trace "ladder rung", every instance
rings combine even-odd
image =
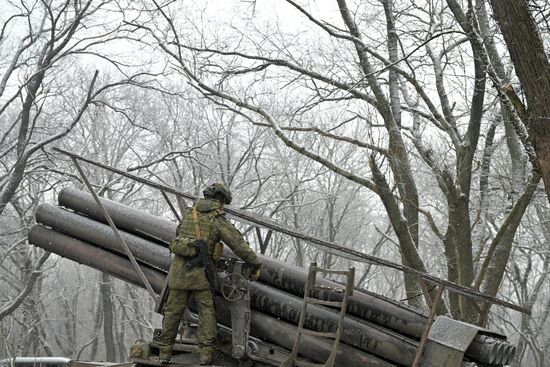
[[[345,292],[345,288],[336,288],[325,286],[316,285],[311,289],[313,290],[322,291],[326,291],[338,293],[343,293]]]
[[[344,304],[340,301],[331,301],[318,299],[309,297],[305,297],[304,300],[307,303],[312,304],[316,304],[320,305],[338,307],[342,307],[342,304]]]
[[[319,272],[330,274],[336,274],[350,276],[350,271],[348,270],[334,270],[317,267],[313,267],[312,271]]]
[[[336,338],[337,334],[338,333],[330,332],[321,332],[308,329],[302,329],[299,334],[317,337],[332,338]]]
[[[321,364],[308,362],[304,361],[295,360],[294,363],[296,366],[303,367],[320,367],[325,366],[325,364]]]

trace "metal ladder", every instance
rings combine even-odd
[[[298,325],[298,333],[291,353],[287,359],[278,367],[291,367],[295,366],[302,367],[332,367],[334,364],[340,339],[343,331],[343,324],[348,302],[348,297],[353,294],[355,270],[353,267],[346,271],[325,269],[317,266],[316,262],[310,264],[307,282],[304,291],[304,300]],[[304,328],[307,308],[308,304],[326,306],[340,309],[337,330],[336,332],[321,332]],[[334,339],[332,350],[330,355],[325,363],[315,363],[299,360],[298,357],[301,335]],[[346,281],[342,288],[332,288],[324,286],[316,285],[317,272],[328,274],[342,275],[346,277]],[[342,301],[331,301],[329,292],[329,301],[312,297],[316,290],[328,290],[342,294]]]

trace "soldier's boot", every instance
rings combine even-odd
[[[159,346],[159,361],[164,364],[169,363],[172,353],[172,346]]]
[[[209,348],[205,348],[200,350],[200,357],[199,359],[200,365],[211,365],[213,360],[213,350]]]

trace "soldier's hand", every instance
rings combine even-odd
[[[249,277],[250,281],[256,281],[260,276],[261,270],[259,266],[258,268],[252,269],[252,270]]]

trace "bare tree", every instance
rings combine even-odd
[[[533,106],[524,107],[504,85],[514,80],[495,34],[495,25],[483,1],[428,0],[416,1],[378,0],[312,3],[290,0],[276,2],[290,17],[276,19],[259,4],[253,17],[242,3],[226,14],[209,8],[172,2],[69,2],[37,3],[34,7],[22,0],[4,20],[0,37],[0,205],[3,253],[0,260],[6,297],[0,299],[1,330],[12,330],[10,322],[29,323],[16,310],[48,314],[47,305],[36,301],[47,285],[38,273],[49,255],[24,247],[25,230],[32,222],[32,209],[66,183],[81,184],[70,172],[66,160],[46,149],[53,143],[199,195],[204,184],[219,179],[236,191],[236,205],[324,238],[370,253],[398,260],[418,270],[431,272],[495,296],[499,292],[533,308],[541,320],[549,315],[546,263],[540,242],[522,237],[541,235],[529,206],[537,192],[541,163],[540,139],[533,148],[523,121],[533,121]],[[80,281],[98,291],[80,295],[91,306],[84,313],[62,297],[54,302],[66,323],[57,325],[47,316],[48,328],[34,328],[32,337],[9,344],[43,352],[63,350],[72,355],[124,359],[124,341],[151,332],[148,297],[106,280],[100,290],[91,279]],[[303,265],[314,260],[336,267],[350,265],[305,243],[243,224],[247,238],[263,253]],[[165,217],[176,218],[159,193],[89,167],[96,188],[103,195]],[[417,279],[366,265],[358,283],[423,306],[422,285]],[[548,334],[527,317],[517,321],[506,325],[521,334],[520,354],[544,362]],[[455,317],[476,321],[480,305],[450,293],[445,305]],[[144,51],[141,65],[121,62],[108,47],[112,40]],[[49,330],[62,329],[74,347],[68,348],[59,332],[53,332],[55,344],[45,344]],[[17,270],[27,282],[10,289],[11,271]],[[87,70],[91,59],[106,61],[99,74]],[[89,328],[76,333],[74,319],[89,318]],[[498,308],[489,320],[505,316]],[[244,22],[226,22],[231,15]],[[33,255],[31,263],[22,261],[25,255]],[[113,348],[103,350],[103,341]],[[544,19],[534,27],[545,27]],[[531,123],[529,131],[540,131]]]
[[[526,108],[520,103],[516,104],[520,114],[524,115],[524,121],[532,136],[539,166],[545,186],[547,195],[550,201],[550,133],[548,129],[550,110],[550,97],[547,96],[550,89],[550,62],[543,43],[537,24],[530,8],[530,1],[525,0],[519,1],[508,0],[504,1],[491,0],[494,16],[500,27],[518,78],[521,84],[527,103]]]

